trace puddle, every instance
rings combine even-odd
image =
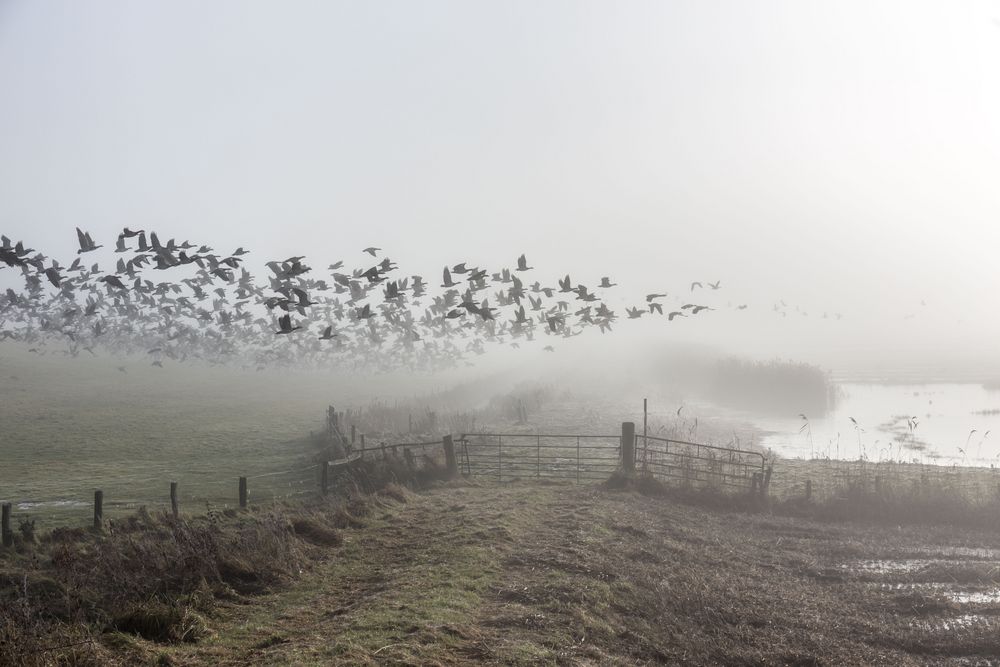
[[[930,558],[953,560],[969,559],[976,560],[1000,560],[1000,553],[997,549],[982,547],[932,547],[918,548],[911,550],[915,553]]]
[[[1000,603],[1000,590],[994,589],[986,591],[964,591],[952,592],[945,594],[953,601],[960,604],[987,604]]]
[[[911,592],[923,593],[933,595],[939,595],[957,604],[979,604],[983,605],[1000,603],[1000,588],[985,589],[973,589],[948,583],[876,583],[871,586],[880,591],[889,593],[896,592],[902,593]]]
[[[980,614],[963,614],[958,616],[946,618],[928,619],[915,620],[909,624],[911,627],[918,628],[929,631],[946,631],[967,630],[973,628],[978,628],[982,626],[990,624],[990,620],[986,617]]]
[[[935,562],[928,559],[875,559],[871,560],[862,560],[841,564],[840,569],[856,573],[875,574],[901,573],[914,572]]]
[[[976,566],[984,566],[987,570],[998,567],[999,563],[993,559],[974,558],[970,556],[959,559],[933,558],[870,559],[854,561],[840,564],[838,569],[861,575],[894,575],[916,573],[928,568],[934,567],[945,572],[953,571],[957,572]]]

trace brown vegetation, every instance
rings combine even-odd
[[[485,664],[645,664],[650,663],[737,664],[968,664],[996,653],[1000,602],[993,566],[1000,544],[993,533],[942,525],[908,530],[771,515],[759,498],[666,488],[648,479],[615,478],[608,488],[553,483],[497,485],[461,481],[435,484],[418,494],[390,482],[375,496],[356,495],[307,507],[279,507],[178,522],[164,516],[140,516],[101,535],[61,530],[3,564],[29,574],[27,587],[5,587],[4,641],[17,641],[20,664]],[[29,566],[29,559],[50,557],[61,545],[71,553],[64,569]],[[113,566],[124,567],[120,553],[147,559],[121,582],[111,581]],[[16,612],[36,623],[33,636],[18,624]],[[167,566],[193,558],[193,570]],[[90,607],[82,603],[82,590],[92,591]],[[156,557],[153,544],[170,557]]]

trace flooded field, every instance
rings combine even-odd
[[[980,384],[839,384],[838,401],[826,416],[806,415],[807,420],[796,414],[780,417],[748,416],[764,433],[760,443],[785,457],[879,460],[985,466],[996,465],[1000,459],[1000,391],[989,390]]]

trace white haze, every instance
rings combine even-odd
[[[76,2],[70,0],[0,3],[0,232],[68,262],[76,250],[75,225],[109,246],[123,226],[143,227],[227,251],[243,245],[259,274],[265,261],[304,253],[317,267],[342,258],[355,265],[364,246],[378,245],[404,270],[438,282],[442,265],[465,261],[497,269],[524,252],[548,285],[564,273],[592,287],[606,274],[620,284],[609,303],[620,312],[654,290],[686,299],[690,281],[723,281],[712,311],[686,321],[619,321],[614,333],[565,345],[591,353],[641,341],[706,343],[741,355],[794,357],[837,369],[913,365],[973,369],[998,364],[1000,276],[1000,3],[994,2],[336,2]],[[786,317],[772,310],[783,299]]]

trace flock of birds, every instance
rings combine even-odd
[[[347,270],[341,260],[320,271],[306,264],[304,255],[265,263],[269,273],[259,281],[244,268],[244,248],[223,255],[204,245],[160,239],[155,232],[125,228],[117,237],[114,252],[118,257],[112,271],[83,257],[104,247],[79,227],[77,257],[67,266],[23,244],[0,235],[0,269],[20,270],[24,289],[0,293],[0,341],[13,340],[31,345],[29,350],[43,355],[51,344],[72,357],[102,349],[120,353],[149,355],[151,364],[162,367],[164,360],[200,359],[210,363],[238,363],[248,367],[331,363],[369,370],[388,370],[401,367],[432,370],[455,365],[497,343],[515,347],[544,335],[549,341],[576,336],[591,328],[608,333],[618,318],[602,296],[617,285],[606,276],[592,289],[565,276],[552,288],[528,277],[533,268],[522,254],[514,266],[493,271],[464,262],[444,267],[439,287],[419,275],[406,275],[376,247],[364,248],[372,264]],[[712,307],[690,302],[664,313],[664,293],[646,294],[645,302],[625,309],[629,320],[645,316],[692,317]],[[692,282],[690,292],[705,288],[701,282]],[[719,281],[707,284],[710,291],[721,289]],[[551,342],[542,349],[555,351]]]

